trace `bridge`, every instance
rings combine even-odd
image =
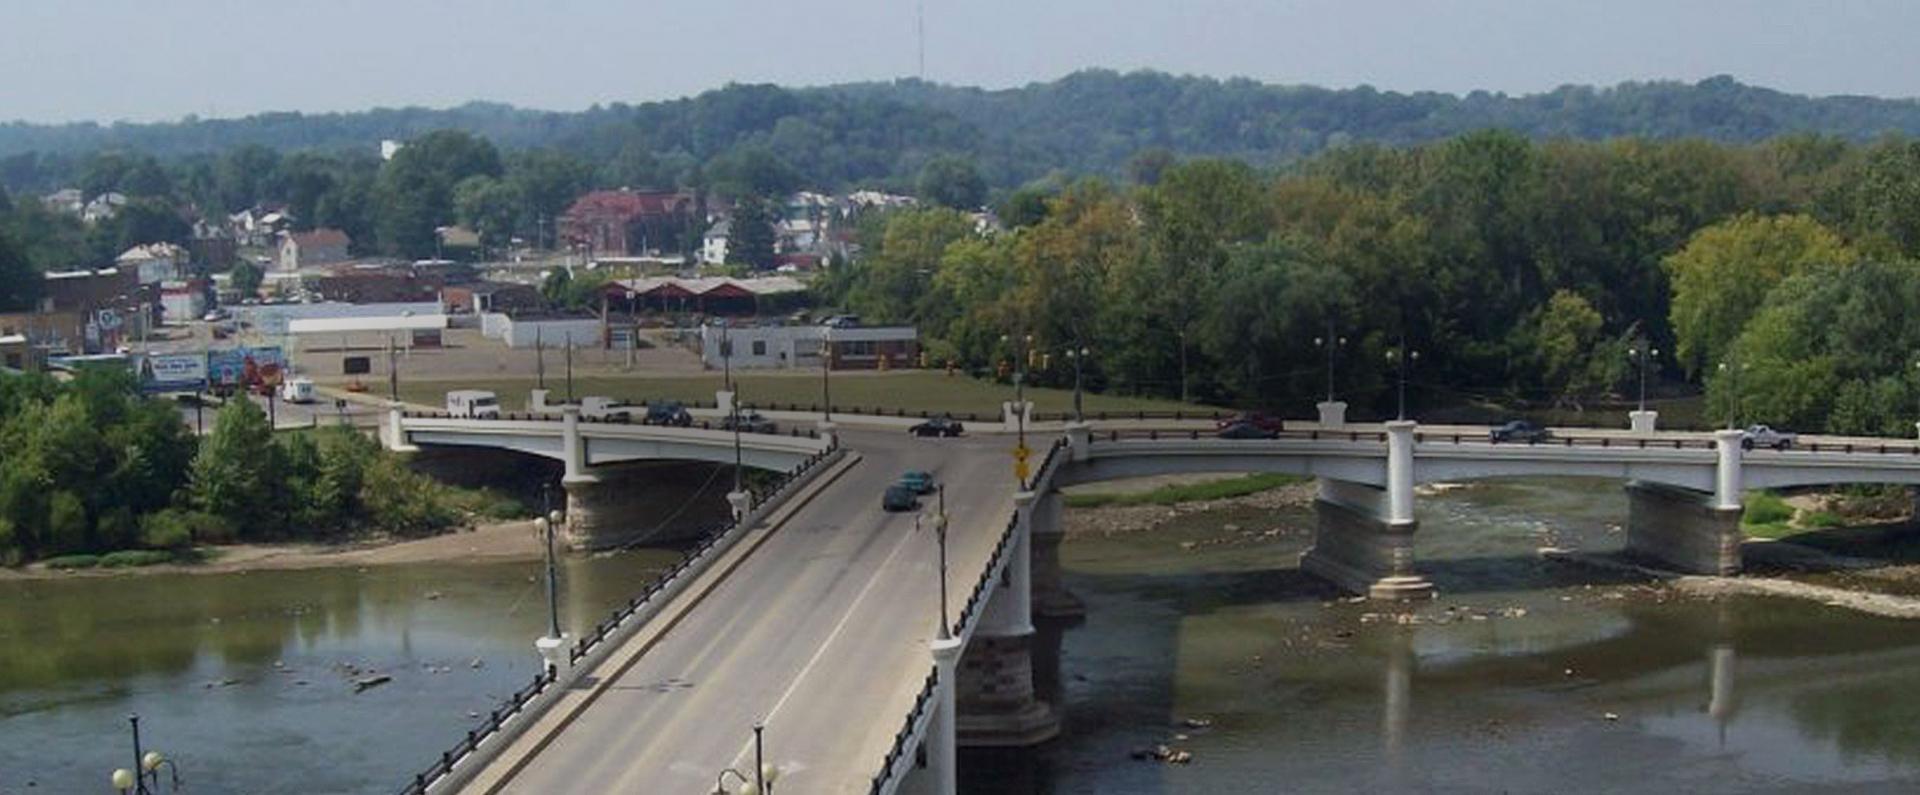
[[[1051,441],[1029,480],[1012,478],[1001,425],[962,439],[914,440],[896,420],[835,415],[841,424],[799,449],[793,436],[754,438],[766,467],[808,450],[794,476],[772,494],[741,499],[739,521],[703,546],[693,560],[563,654],[549,656],[552,668],[406,788],[417,793],[708,792],[752,778],[758,751],[753,726],[764,726],[766,762],[779,774],[780,793],[954,793],[958,746],[1033,745],[1058,733],[1059,712],[1036,693],[1035,620],[1072,616],[1078,608],[1059,576],[1060,487],[1084,482],[1178,472],[1285,472],[1317,479],[1315,539],[1301,566],[1349,590],[1381,599],[1420,599],[1433,593],[1416,564],[1416,483],[1530,475],[1574,475],[1625,480],[1630,497],[1628,552],[1681,571],[1738,572],[1740,498],[1745,489],[1831,483],[1920,483],[1920,446],[1909,440],[1806,438],[1796,450],[1748,451],[1738,431],[1692,434],[1567,429],[1544,444],[1491,444],[1485,428],[1424,428],[1410,421],[1361,426],[1326,422],[1294,426],[1274,440],[1215,439],[1207,422],[1036,423],[1030,430]],[[450,420],[390,416],[389,443],[497,445],[574,462],[576,475],[592,475],[595,464],[648,455],[731,461],[733,433],[707,430],[598,427],[568,413],[558,419]],[[919,513],[883,513],[877,504],[881,490],[905,469],[928,469],[945,485],[945,511],[931,498]]]

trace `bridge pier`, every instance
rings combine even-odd
[[[1033,510],[1030,527],[1032,612],[1034,619],[1074,621],[1084,618],[1086,605],[1066,588],[1059,552],[1064,537],[1063,500],[1058,490],[1050,490],[1038,497]]]
[[[404,430],[402,422],[405,404],[398,401],[392,401],[387,404],[387,421],[384,437],[387,449],[393,452],[405,453],[418,452],[419,448],[411,443]]]
[[[970,747],[1019,747],[1039,744],[1056,736],[1061,726],[1055,709],[1035,696],[1032,656],[1035,633],[1032,617],[1031,578],[1032,530],[1036,493],[1023,491],[1015,497],[1019,517],[1009,550],[1007,565],[960,660],[955,679],[958,706],[957,721],[958,741]]]
[[[1413,509],[1413,468],[1414,422],[1401,420],[1387,423],[1388,440],[1387,481],[1386,489],[1321,477],[1315,504],[1318,521],[1313,547],[1301,556],[1301,569],[1325,578],[1346,590],[1382,600],[1412,600],[1432,597],[1434,588],[1414,569],[1413,537],[1418,525]]]
[[[1635,481],[1627,484],[1629,507],[1626,550],[1630,554],[1685,573],[1721,575],[1737,574],[1742,568],[1740,545],[1743,537],[1739,524],[1742,509],[1737,505],[1730,507],[1719,505],[1715,495],[1666,485]]]

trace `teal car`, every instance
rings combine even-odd
[[[899,478],[898,485],[906,488],[919,495],[928,494],[935,490],[935,483],[932,473],[915,470],[904,472]]]

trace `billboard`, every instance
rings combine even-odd
[[[142,357],[137,365],[140,387],[145,391],[153,392],[198,390],[206,385],[208,372],[208,357],[204,352],[169,354],[149,354]]]
[[[206,369],[209,381],[215,385],[272,386],[278,383],[285,366],[284,354],[279,347],[243,347],[208,352]]]

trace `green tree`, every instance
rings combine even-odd
[[[264,279],[264,273],[261,268],[249,262],[239,261],[231,269],[232,287],[244,297],[257,296]]]
[[[281,453],[275,442],[264,411],[249,399],[235,399],[219,410],[213,430],[205,437],[192,463],[189,496],[192,506],[232,526],[243,539],[270,537],[281,528],[283,516],[275,492],[282,478]]]
[[[1671,319],[1677,340],[1677,359],[1689,373],[1703,373],[1724,358],[1731,344],[1771,290],[1786,279],[1803,272],[1846,265],[1856,258],[1842,240],[1816,221],[1803,215],[1763,216],[1748,214],[1702,229],[1691,237],[1684,248],[1663,260],[1672,285]]]
[[[453,194],[456,218],[480,235],[483,249],[506,246],[518,224],[525,199],[516,183],[482,175],[476,175],[463,180],[455,186]]]
[[[921,200],[938,206],[967,211],[978,209],[984,203],[987,186],[970,159],[949,154],[932,159],[922,169],[917,180],[917,194]]]
[[[0,230],[0,311],[10,312],[30,309],[38,300],[44,290],[44,281],[41,277],[39,269],[34,267],[5,231]]]
[[[756,194],[737,199],[730,221],[730,234],[728,248],[728,260],[743,263],[762,270],[773,268],[775,260],[774,210],[770,201]]]
[[[429,257],[435,252],[436,228],[455,222],[453,189],[463,180],[475,176],[499,177],[502,169],[498,153],[489,142],[464,132],[445,130],[433,132],[412,141],[382,167],[373,193],[377,235],[388,252],[415,258]]]

